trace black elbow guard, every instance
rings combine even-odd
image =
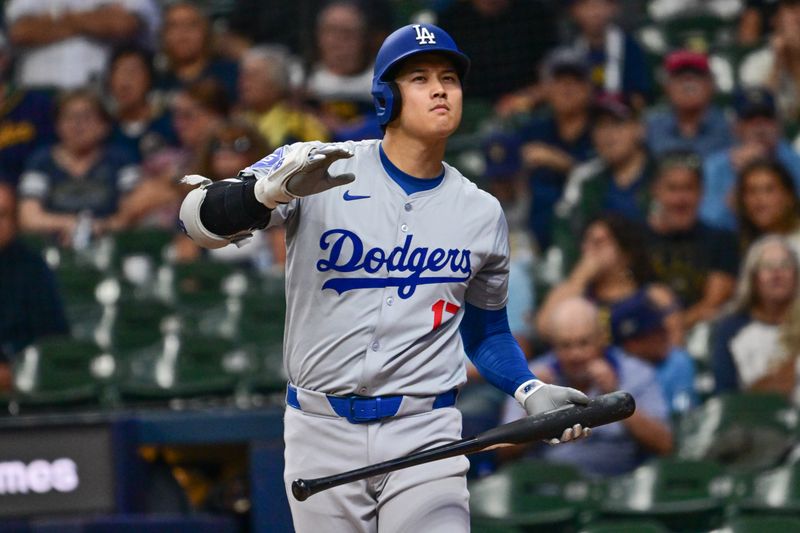
[[[255,229],[263,229],[268,224],[271,211],[257,200],[254,193],[256,178],[251,174],[240,174],[236,179],[215,182],[207,186],[205,198],[200,208],[200,220],[205,228],[218,235],[233,235],[243,231]]]

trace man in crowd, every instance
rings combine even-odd
[[[619,390],[629,391],[636,400],[637,408],[635,414],[624,421],[593,429],[592,437],[563,447],[539,446],[537,453],[545,459],[574,465],[589,475],[605,476],[621,474],[632,470],[649,456],[669,454],[672,450],[672,432],[667,422],[668,408],[654,370],[651,366],[627,354],[618,347],[605,345],[596,306],[582,298],[571,298],[559,304],[552,315],[553,337],[553,352],[533,361],[529,367],[545,382],[576,388],[591,397]],[[508,422],[522,417],[525,413],[511,402],[507,402],[504,421]],[[523,446],[503,450],[500,458],[510,458],[523,452]]]
[[[650,113],[646,120],[647,126],[647,144],[654,155],[659,156],[671,150],[692,150],[705,157],[716,151],[728,148],[733,142],[730,125],[722,110],[712,103],[715,87],[707,56],[701,53],[684,50],[680,50],[668,55],[664,63],[667,76],[664,88],[668,102],[668,107]]]

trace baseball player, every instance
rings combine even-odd
[[[466,381],[464,352],[487,380],[516,398],[530,415],[573,403],[587,403],[587,397],[575,389],[544,384],[530,372],[522,352],[510,333],[506,312],[509,255],[507,225],[498,201],[478,188],[442,160],[447,140],[459,125],[462,109],[462,83],[470,62],[446,32],[431,24],[414,24],[399,29],[386,38],[376,58],[372,91],[378,118],[386,134],[382,140],[328,144],[313,142],[286,145],[242,171],[236,178],[213,183],[198,175],[186,179],[201,186],[188,193],[179,214],[186,233],[204,247],[215,248],[232,243],[241,244],[255,229],[284,224],[287,244],[286,284],[287,312],[284,341],[284,365],[289,378],[285,418],[285,480],[288,490],[294,478],[323,476],[386,460],[458,440],[461,436],[461,413],[454,407],[458,390]],[[296,531],[456,532],[469,530],[468,496],[465,477],[469,462],[462,456],[402,470],[324,491],[301,503],[289,497]],[[559,442],[587,436],[590,429],[577,426],[565,429]]]

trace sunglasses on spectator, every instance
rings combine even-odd
[[[224,141],[220,139],[214,139],[211,144],[211,150],[215,152],[221,150],[229,150],[240,154],[245,153],[252,147],[252,143],[250,139],[245,136],[241,136],[231,141]]]

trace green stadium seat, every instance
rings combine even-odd
[[[118,385],[123,401],[165,401],[175,398],[208,397],[228,397],[234,392],[238,377],[226,369],[228,359],[242,356],[234,342],[223,338],[196,334],[167,333],[159,345],[143,349],[133,354],[124,362],[125,367]]]
[[[126,258],[139,256],[148,258],[154,266],[160,264],[164,258],[164,252],[174,238],[174,232],[156,228],[139,228],[120,232],[114,234],[114,242],[113,265],[120,272]]]
[[[720,533],[783,533],[796,532],[800,531],[800,517],[778,516],[740,516],[728,522]]]
[[[784,397],[776,394],[765,394],[749,393],[725,395],[711,398],[704,404],[682,417],[677,430],[677,456],[684,459],[699,460],[714,460],[735,471],[745,472],[765,469],[777,465],[789,450],[792,438],[793,413]]]
[[[471,498],[470,503],[473,522],[482,527],[497,526],[522,528],[519,531],[576,531],[579,512],[588,497],[589,485],[574,467],[532,460],[509,465],[470,485]]]
[[[725,509],[734,484],[718,464],[708,462],[683,460],[671,458],[665,458],[652,461],[638,468],[632,473],[608,480],[598,511],[602,517],[617,519],[645,519],[658,521],[672,531],[705,531],[719,526],[723,522]]]
[[[13,399],[23,407],[47,407],[95,404],[99,402],[101,389],[100,379],[104,377],[101,366],[95,363],[108,358],[96,344],[90,341],[66,337],[53,337],[40,340],[22,351],[18,356],[14,365],[14,386]]]
[[[599,521],[591,523],[580,530],[580,533],[669,533],[668,529],[658,522],[645,520],[619,520],[617,521]]]
[[[765,513],[787,513],[796,514],[800,513],[800,463],[792,463],[752,476],[745,484],[744,496],[738,501],[738,505],[743,511]]]
[[[113,322],[110,326],[109,331],[110,343],[115,354],[122,355],[159,343],[163,337],[166,319],[176,316],[174,309],[161,301],[152,299],[147,300],[124,299],[116,304]]]

